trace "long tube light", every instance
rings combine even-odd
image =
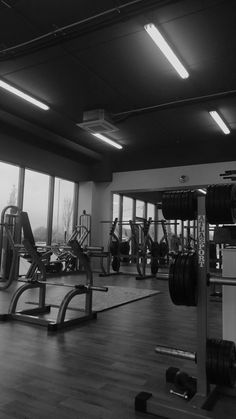
[[[153,23],[149,23],[144,26],[145,29],[148,34],[166,57],[171,64],[182,78],[185,79],[189,77],[189,74],[185,68],[172,50],[159,31]]]
[[[199,192],[204,194],[205,196],[207,193],[208,192],[204,189],[198,189]]]
[[[92,133],[92,135],[101,140],[114,147],[118,149],[122,149],[123,147],[119,144],[110,139],[99,133]]]
[[[230,133],[230,131],[229,129],[221,117],[218,113],[217,111],[209,111],[209,113],[214,120],[218,125],[220,127],[224,134],[226,134],[226,135]]]
[[[49,106],[28,95],[29,94],[26,94],[16,88],[5,82],[1,80],[0,81],[0,87],[18,96],[23,99],[40,108],[44,110],[49,110]]]

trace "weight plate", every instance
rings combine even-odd
[[[114,256],[118,255],[119,244],[118,241],[112,241],[110,244],[110,249],[109,249],[112,256]]]
[[[168,279],[169,287],[169,294],[172,301],[175,305],[175,298],[176,294],[175,289],[175,277],[176,267],[178,266],[179,260],[179,253],[175,258],[174,262],[170,265],[169,272],[169,281]]]
[[[235,223],[236,221],[236,184],[232,184],[231,195],[231,214],[233,223]]]
[[[236,184],[221,184],[219,185],[212,185],[207,188],[206,201],[206,213],[207,219],[210,224],[230,224],[235,222],[236,218],[235,200],[236,196]]]
[[[185,288],[186,300],[186,305],[191,306],[196,306],[197,304],[197,258],[196,253],[189,253],[186,262],[185,266],[184,279]]]
[[[160,243],[159,250],[159,255],[162,259],[163,258],[168,254],[168,247],[167,243],[163,241],[163,242]]]
[[[156,274],[158,271],[159,266],[158,262],[158,258],[154,257],[152,257],[151,260],[151,271],[152,275],[156,275]]]
[[[118,272],[120,267],[120,258],[116,256],[114,256],[112,260],[112,269],[116,272]]]
[[[210,185],[207,189],[207,195],[206,193],[205,203],[206,215],[207,219],[210,224],[216,224],[215,221],[215,217],[214,208],[215,204],[214,200],[215,190],[215,185]]]

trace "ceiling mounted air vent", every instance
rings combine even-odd
[[[96,109],[98,110],[93,110],[84,112],[83,115],[83,121],[82,123],[78,123],[77,126],[91,133],[106,133],[111,132],[118,131],[118,128],[111,123],[107,114],[104,110],[100,109]]]

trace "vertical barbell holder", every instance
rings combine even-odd
[[[198,292],[197,315],[197,388],[197,392],[191,403],[201,406],[204,398],[205,400],[209,392],[209,386],[206,373],[206,351],[208,331],[208,288],[206,282],[209,264],[207,247],[208,239],[208,232],[205,207],[205,196],[198,196],[197,233],[197,247],[198,269]]]

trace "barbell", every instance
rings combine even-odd
[[[40,285],[55,286],[71,288],[78,289],[86,292],[91,290],[96,291],[107,292],[109,287],[90,285],[78,284],[72,285],[74,284],[70,284],[51,282],[39,280],[25,279],[18,279],[19,282],[27,283],[31,284]]]
[[[236,379],[236,352],[235,343],[231,341],[224,340],[218,339],[208,339],[206,346],[206,373],[208,381],[212,384],[220,385],[224,386],[233,387],[235,383]],[[197,353],[186,351],[179,349],[163,346],[157,346],[154,351],[162,355],[168,355],[176,357],[193,361],[197,364]]]

